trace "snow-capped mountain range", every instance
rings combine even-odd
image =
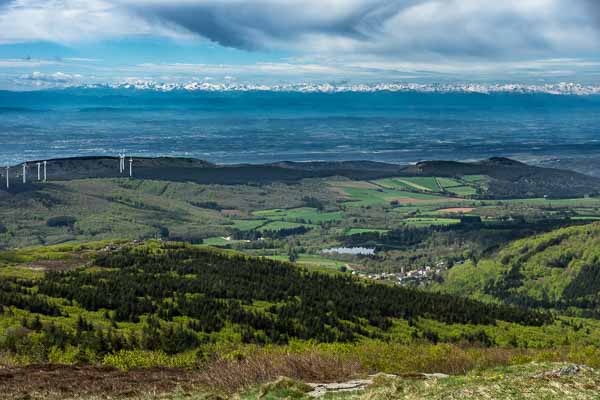
[[[167,83],[150,80],[136,80],[110,84],[95,84],[79,86],[89,88],[103,88],[149,90],[166,92],[179,90],[188,91],[210,91],[214,92],[225,91],[262,91],[285,92],[318,93],[363,92],[378,92],[382,91],[395,92],[454,93],[477,93],[481,94],[504,93],[514,93],[531,94],[536,93],[558,95],[600,95],[600,86],[584,85],[576,83],[562,83],[537,85],[529,84],[477,84],[473,83],[457,84],[430,84],[406,83],[356,84],[305,83],[272,85],[241,83],[220,83],[201,81],[194,81],[186,83]]]

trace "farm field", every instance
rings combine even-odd
[[[279,220],[284,221],[297,222],[300,220],[309,224],[319,224],[325,222],[338,221],[343,217],[343,213],[338,211],[334,212],[323,212],[314,208],[302,207],[301,208],[291,209],[277,209],[256,211],[252,213],[252,215],[270,220]]]
[[[383,234],[389,232],[389,230],[372,228],[350,228],[345,234],[349,236],[354,235],[366,233],[374,233]]]
[[[468,175],[455,177],[432,176],[420,177],[394,177],[372,180],[317,178],[301,180],[293,185],[278,183],[259,185],[224,185],[120,179],[86,179],[58,182],[43,186],[32,197],[25,193],[14,193],[14,203],[26,204],[27,212],[9,207],[0,208],[0,244],[8,248],[115,238],[132,239],[159,238],[233,249],[255,255],[317,254],[327,247],[378,246],[378,257],[366,261],[360,256],[327,255],[319,262],[356,262],[371,270],[409,268],[462,257],[472,251],[482,252],[494,244],[509,239],[497,233],[488,238],[466,233],[461,247],[431,243],[430,232],[439,231],[438,240],[456,235],[455,231],[463,229],[461,222],[467,215],[475,222],[479,216],[485,227],[505,223],[520,229],[518,221],[526,220],[535,225],[549,219],[564,224],[582,223],[600,218],[600,197],[561,199],[542,198],[496,199],[477,198],[479,191],[492,182],[487,176]],[[409,246],[397,242],[405,230],[420,230],[425,237],[411,233]],[[438,250],[429,254],[421,249],[432,245]],[[27,203],[19,200],[28,196]],[[480,229],[473,225],[467,230]]]
[[[439,192],[440,188],[435,177],[407,177],[405,178],[392,178],[374,181],[374,183],[380,186],[391,189],[400,189],[398,190],[410,189],[422,191]]]
[[[335,260],[318,255],[306,254],[299,254],[297,259],[293,262],[299,265],[303,266],[314,272],[334,273],[338,273],[341,267],[347,266],[346,262]],[[289,261],[288,255],[275,255],[266,257],[278,261]]]
[[[423,218],[417,217],[419,218],[407,218],[402,222],[410,226],[418,227],[441,226],[446,226],[460,223],[460,219],[448,218],[429,218],[425,217]]]

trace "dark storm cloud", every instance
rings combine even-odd
[[[224,46],[248,50],[259,49],[289,49],[305,51],[361,52],[380,55],[401,56],[419,53],[445,56],[490,57],[510,54],[514,56],[528,55],[541,56],[563,46],[568,50],[582,45],[586,41],[575,38],[570,42],[574,25],[583,30],[590,22],[585,10],[600,15],[600,0],[507,0],[500,2],[476,0],[287,0],[257,0],[253,1],[231,0],[211,1],[195,0],[114,0],[146,18],[178,26]]]
[[[600,28],[600,0],[583,0],[587,8],[592,15],[595,19],[598,28]]]
[[[358,40],[367,40],[370,34],[375,33],[383,23],[402,9],[419,2],[416,0],[407,0],[351,1],[346,5],[339,1],[295,1],[285,2],[270,0],[249,1],[197,2],[168,2],[130,3],[130,7],[142,15],[168,21],[225,46],[247,49],[265,48],[275,41],[279,42],[292,41],[306,34],[317,34],[346,37]]]

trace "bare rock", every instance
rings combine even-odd
[[[579,374],[585,371],[593,371],[593,369],[584,365],[580,365],[572,364],[574,365],[569,365],[556,370],[551,371],[547,371],[539,374],[534,375],[534,378],[553,378],[570,376],[574,376]]]

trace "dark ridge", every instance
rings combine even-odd
[[[469,175],[486,175],[490,180],[487,190],[478,197],[487,198],[560,197],[565,198],[581,197],[600,193],[600,179],[571,171],[537,167],[506,158],[498,157],[476,162],[438,161],[423,161],[411,166],[369,161],[346,161],[332,162],[328,161],[298,162],[285,161],[268,164],[248,164],[218,165],[202,160],[190,158],[159,157],[155,158],[143,157],[133,157],[133,176],[137,179],[148,179],[181,182],[193,182],[201,184],[266,184],[275,182],[292,183],[308,178],[323,178],[337,176],[357,180],[371,180],[399,176],[425,176],[458,177]],[[105,156],[88,156],[48,160],[48,180],[55,181],[80,179],[129,177],[129,158],[126,158],[125,172],[119,173],[119,157]],[[11,180],[18,186],[20,179],[20,169],[16,165],[12,169]],[[34,168],[39,159],[29,163]],[[0,169],[0,175],[5,172]]]

